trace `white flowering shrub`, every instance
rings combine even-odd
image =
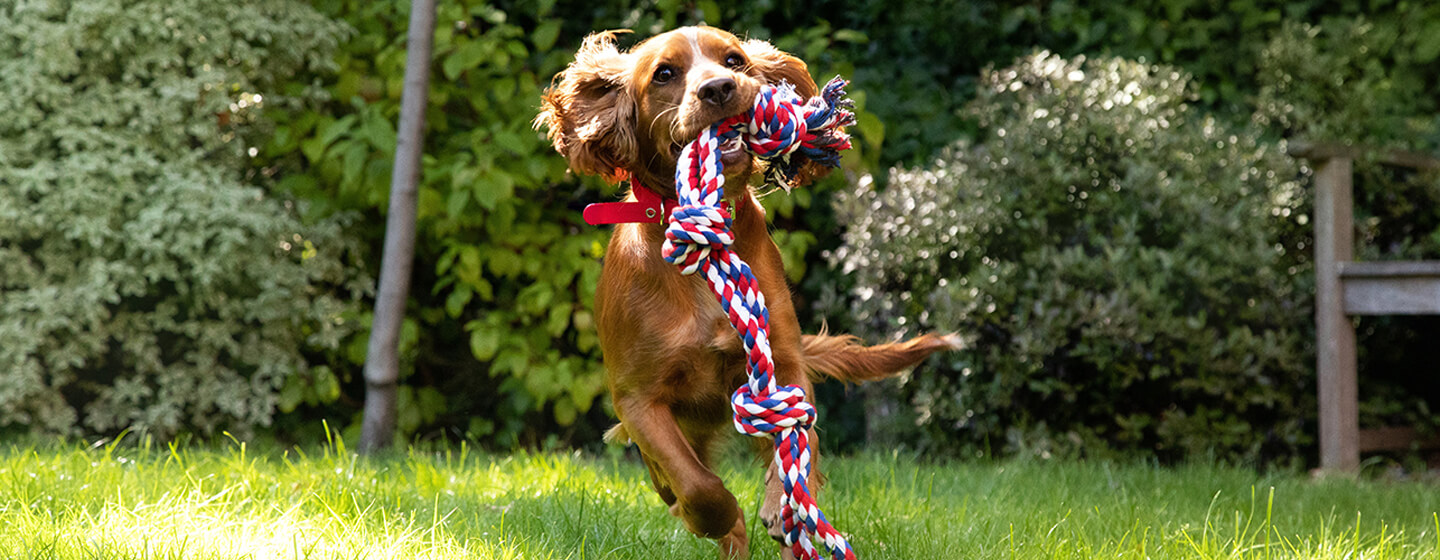
[[[1303,332],[1310,316],[1306,241],[1280,235],[1305,214],[1296,164],[1252,130],[1236,130],[1191,109],[1190,78],[1171,69],[1114,58],[1068,60],[1040,52],[1006,69],[986,72],[970,113],[982,127],[978,141],[958,144],[921,169],[894,169],[883,191],[864,181],[836,202],[841,223],[848,224],[844,245],[833,253],[834,263],[851,276],[852,315],[871,333],[885,335],[930,331],[959,331],[971,347],[948,367],[922,368],[905,388],[928,444],[1035,453],[1142,450],[1168,457],[1211,451],[1238,458],[1292,450],[1305,442],[1301,419],[1308,413],[1310,352]]]
[[[164,437],[182,431],[242,433],[272,420],[280,388],[291,378],[313,374],[305,354],[335,347],[351,329],[355,314],[344,284],[357,278],[344,264],[348,247],[337,221],[305,225],[291,204],[272,198],[260,187],[266,175],[249,164],[256,138],[264,133],[264,106],[289,102],[302,91],[275,91],[294,72],[329,63],[342,30],[302,4],[265,0],[210,1],[20,0],[0,4],[0,428],[41,433],[112,433],[128,427]]]

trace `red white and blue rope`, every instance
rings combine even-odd
[[[721,207],[724,179],[720,146],[738,135],[747,150],[769,161],[771,173],[788,182],[806,159],[838,167],[839,151],[852,147],[843,127],[855,123],[849,100],[843,99],[846,82],[838,76],[823,88],[821,97],[804,100],[787,84],[763,87],[752,111],[723,120],[700,133],[698,138],[682,150],[675,177],[679,206],[672,212],[663,249],[664,257],[686,274],[702,273],[741,337],[747,356],[748,382],[735,391],[732,401],[738,431],[757,437],[774,436],[776,447],[775,461],[785,492],[782,514],[785,544],[802,560],[819,559],[813,540],[819,542],[838,560],[855,560],[854,552],[842,534],[830,525],[817,505],[807,483],[812,466],[807,430],[815,421],[815,411],[798,385],[777,386],[769,339],[769,315],[758,283],[749,266],[731,249],[734,239],[729,212]]]

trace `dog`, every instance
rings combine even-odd
[[[730,393],[746,381],[746,360],[740,339],[700,274],[684,276],[660,254],[666,226],[660,223],[618,223],[607,250],[595,297],[597,325],[610,392],[619,423],[606,434],[607,441],[636,443],[658,495],[691,533],[718,541],[721,558],[749,558],[745,519],[737,501],[712,470],[712,450],[722,434],[732,431]],[[652,37],[623,52],[615,45],[619,30],[588,35],[572,62],[544,92],[536,127],[548,129],[548,137],[573,172],[629,181],[631,202],[642,188],[670,201],[676,198],[673,179],[680,150],[711,123],[749,110],[762,86],[790,83],[803,98],[819,93],[805,63],[761,40],[743,40],[725,31],[704,26],[681,28]],[[812,377],[857,382],[886,378],[913,367],[934,352],[959,348],[955,335],[925,335],[907,341],[866,347],[853,336],[802,335],[790,296],[780,252],[770,236],[763,210],[747,181],[763,165],[734,143],[722,146],[727,202],[733,217],[734,251],[751,266],[769,309],[770,338],[777,384],[798,385],[812,395]],[[754,437],[756,452],[767,462],[765,497],[758,516],[773,538],[782,540],[780,516],[783,489],[773,462],[773,440]],[[798,187],[826,171],[812,161],[801,168],[793,183]],[[781,546],[781,557],[790,557],[790,549]],[[811,447],[818,442],[811,427]]]

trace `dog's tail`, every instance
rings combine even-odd
[[[961,341],[956,334],[941,335],[927,334],[905,341],[866,347],[857,337],[846,335],[830,335],[823,331],[819,334],[802,336],[802,350],[806,368],[812,379],[818,381],[826,377],[852,383],[876,380],[892,377],[914,366],[932,354],[961,348]]]

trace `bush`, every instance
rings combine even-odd
[[[590,312],[606,231],[585,226],[578,211],[584,203],[611,197],[613,190],[567,178],[564,162],[532,126],[542,89],[574,52],[557,44],[562,19],[545,6],[519,8],[455,1],[439,2],[419,199],[415,275],[402,348],[398,431],[405,438],[425,428],[514,446],[524,435],[544,435],[575,427],[576,419],[590,411],[604,385]],[[337,55],[338,69],[299,79],[322,81],[333,99],[284,114],[263,154],[279,171],[281,189],[302,198],[322,202],[311,209],[317,217],[338,211],[365,215],[350,231],[370,242],[371,262],[378,262],[387,206],[405,59],[409,2],[345,1],[316,2],[319,9],[357,31]],[[327,400],[336,401],[344,391],[358,400],[364,386],[358,374]],[[356,370],[366,358],[362,340],[347,353]]]
[[[284,203],[257,187],[247,148],[264,128],[261,107],[286,104],[276,85],[296,71],[325,64],[342,30],[303,6],[271,1],[228,2],[87,0],[74,2],[19,2],[0,7],[0,160],[0,424],[45,433],[113,432],[130,427],[164,437],[184,430],[245,432],[272,420],[282,385],[323,379],[328,368],[311,369],[304,352],[336,347],[353,324],[354,304],[331,295],[332,288],[352,278],[340,259],[347,248],[336,219],[307,228]]]
[[[869,332],[896,336],[919,330],[957,331],[970,336],[970,349],[947,367],[922,369],[906,386],[918,424],[925,427],[922,445],[1017,452],[1102,454],[1112,450],[1149,450],[1167,459],[1210,450],[1229,457],[1253,458],[1305,444],[1302,419],[1310,414],[1309,354],[1302,328],[1310,316],[1307,253],[1278,235],[1304,213],[1295,164],[1274,145],[1260,142],[1254,129],[1234,129],[1192,110],[1193,86],[1179,71],[1112,58],[1067,60],[1042,52],[983,75],[977,99],[967,109],[983,131],[975,143],[962,141],[925,168],[891,170],[889,189],[877,192],[867,178],[837,202],[836,211],[849,228],[832,261],[853,277],[852,314]]]
[[[823,56],[854,66],[855,90],[863,92],[884,128],[883,162],[887,165],[919,165],[962,134],[968,136],[975,132],[958,116],[975,91],[975,76],[988,64],[1007,62],[1038,47],[1065,55],[1102,53],[1176,66],[1193,75],[1199,105],[1232,116],[1249,117],[1247,106],[1259,87],[1260,53],[1285,23],[1365,16],[1378,33],[1395,37],[1390,49],[1369,55],[1388,64],[1396,61],[1415,70],[1405,79],[1424,84],[1433,92],[1440,81],[1440,3],[1387,0],[1368,2],[1295,2],[1291,0],[1262,0],[1240,3],[1205,3],[1182,0],[1143,2],[1015,2],[976,0],[958,4],[949,1],[803,0],[760,10],[725,2],[726,9],[764,14],[763,21],[776,29],[825,23],[869,40],[828,45]]]
[[[449,0],[439,3],[419,204],[416,263],[403,356],[399,430],[403,437],[467,437],[500,447],[551,442],[596,442],[612,420],[604,408],[604,371],[593,323],[593,296],[610,228],[585,225],[580,212],[587,203],[614,199],[618,187],[571,174],[544,136],[533,128],[541,92],[569,62],[585,33],[623,26],[637,30],[628,42],[705,17],[722,26],[745,12],[732,6],[704,11],[673,3],[636,10],[623,2],[483,3]],[[338,210],[363,213],[352,232],[371,241],[372,256],[378,256],[388,193],[403,74],[408,4],[331,0],[315,3],[323,12],[357,29],[338,55],[339,70],[297,80],[320,79],[333,98],[284,115],[262,156],[278,170],[281,188],[314,204],[315,216]],[[812,205],[812,196],[827,188],[819,185],[789,196],[766,197],[779,221],[777,237],[797,280],[817,239],[800,222],[807,218],[794,210]],[[816,52],[848,35],[821,25],[807,31],[805,45],[789,34],[775,41],[788,47]],[[356,376],[340,390],[354,396],[364,389]],[[879,126],[873,115],[860,112],[866,123]],[[359,364],[364,349],[347,353]],[[827,77],[825,64],[811,67]]]
[[[1365,19],[1330,19],[1319,25],[1289,24],[1264,47],[1255,121],[1278,135],[1315,142],[1341,143],[1379,149],[1403,149],[1434,153],[1440,148],[1440,111],[1427,78],[1434,71],[1433,54],[1440,50],[1440,34],[1412,35],[1385,23]],[[1429,403],[1440,397],[1440,380],[1413,372],[1433,370],[1428,343],[1440,336],[1440,320],[1434,317],[1365,317],[1359,321],[1358,336],[1361,422],[1365,426],[1410,425],[1435,429],[1438,423]],[[1360,260],[1421,260],[1440,257],[1440,178],[1433,172],[1417,172],[1378,164],[1373,150],[1363,150],[1355,165],[1356,258]]]

